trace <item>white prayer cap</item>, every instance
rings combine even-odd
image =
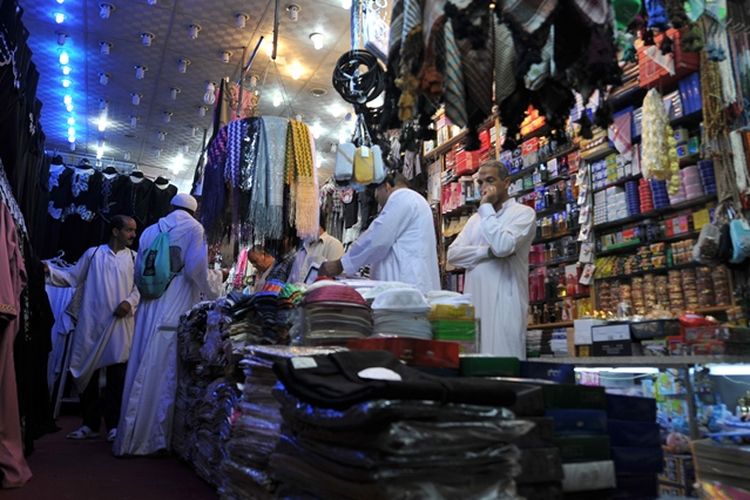
[[[188,194],[183,193],[179,193],[173,197],[171,201],[171,205],[175,207],[186,209],[192,212],[196,211],[198,207],[198,203],[194,197]]]

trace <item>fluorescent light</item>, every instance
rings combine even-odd
[[[106,131],[107,127],[108,127],[109,123],[106,116],[103,113],[102,115],[97,121],[97,123],[98,131],[102,132]]]
[[[68,128],[68,135],[71,136],[75,136],[75,128],[71,126],[71,127]]]
[[[68,104],[66,105],[66,109],[68,112],[72,112],[74,108],[72,104]]]
[[[75,124],[75,118],[71,117],[70,116],[67,120],[67,124],[71,126]]]
[[[343,115],[346,111],[346,109],[342,105],[338,103],[334,103],[328,107],[328,110],[331,115],[337,118]]]
[[[635,366],[633,367],[578,367],[574,368],[574,372],[587,372],[602,373],[600,372],[619,373],[644,374],[659,374],[659,368],[649,367],[639,367]]]
[[[288,66],[288,70],[291,77],[295,80],[299,80],[303,76],[304,72],[304,68],[298,61],[294,61]]]
[[[311,40],[315,49],[316,50],[320,50],[323,48],[324,44],[324,38],[322,34],[317,32],[310,34],[309,37]]]
[[[63,66],[62,71],[65,76],[69,75],[71,71],[71,68],[68,66]]]
[[[273,102],[272,100],[273,107],[279,107],[282,103],[282,97],[280,93],[281,92],[276,92],[273,97]]]
[[[185,168],[185,159],[184,155],[180,152],[175,157],[172,162],[170,166],[170,170],[175,174],[182,172]]]
[[[59,56],[59,63],[62,65],[67,65],[69,62],[69,56],[67,52],[66,51],[62,51]]]
[[[65,105],[72,105],[72,98],[70,95],[66,94],[64,97],[63,101]]]
[[[65,78],[62,80],[62,84],[63,88],[68,88],[70,87],[71,83],[70,79],[66,78]]]
[[[746,364],[710,364],[705,366],[709,369],[711,375],[722,376],[750,376],[750,365]]]
[[[75,136],[69,136],[68,138],[68,142],[72,144],[73,142],[74,144],[76,140]]]
[[[56,0],[58,4],[62,4],[61,5],[63,4],[65,0]]]
[[[54,15],[55,22],[58,24],[62,24],[65,20],[65,14],[60,12],[55,12]]]

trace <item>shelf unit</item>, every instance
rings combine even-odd
[[[594,225],[594,232],[603,231],[609,229],[618,228],[633,223],[642,221],[659,216],[671,214],[706,204],[717,199],[717,194],[709,194],[679,203],[645,213],[638,214],[613,221],[610,221]]]
[[[715,364],[746,363],[750,362],[750,357],[744,356],[705,355],[703,356],[612,356],[590,357],[559,357],[529,358],[529,361],[549,363],[572,364],[582,366],[635,366],[658,367],[683,367],[687,365],[706,364]]]

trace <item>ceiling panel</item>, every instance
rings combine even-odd
[[[349,45],[349,14],[339,0],[292,0],[282,3],[278,58],[272,63],[268,54],[273,26],[273,0],[157,0],[156,5],[148,5],[147,0],[105,0],[116,6],[109,19],[102,19],[99,14],[101,0],[66,0],[62,6],[53,0],[18,0],[24,9],[23,22],[31,33],[29,41],[41,78],[37,96],[43,102],[42,121],[50,149],[68,150],[68,118],[75,119],[76,152],[94,154],[98,140],[106,143],[105,157],[123,161],[126,155],[149,175],[169,174],[180,186],[189,184],[199,155],[203,128],[211,128],[213,107],[209,106],[205,117],[199,117],[207,82],[219,82],[224,76],[236,81],[243,63],[243,50],[248,58],[261,35],[266,37],[250,72],[258,77],[259,105],[257,114],[290,117],[300,116],[310,125],[319,124],[322,133],[317,141],[324,175],[332,169],[331,143],[337,142],[344,118],[342,113],[335,117],[330,110],[351,110],[330,85],[333,64]],[[63,49],[70,55],[70,88],[62,88],[63,76],[58,58]],[[96,128],[101,99],[108,101],[108,128],[102,133]],[[185,155],[187,168],[179,174],[170,174],[168,169],[180,151]],[[312,32],[322,32],[325,44],[321,50],[315,50],[309,37]],[[285,8],[290,2],[300,6],[297,23],[290,20]],[[235,15],[240,12],[248,14],[249,20],[244,28],[235,27]],[[189,38],[188,27],[192,22],[202,26],[196,40]],[[140,35],[143,31],[155,34],[151,46],[143,46]],[[191,62],[185,74],[178,73],[178,60],[185,57]],[[148,67],[144,79],[136,80],[135,65]],[[62,25],[55,24],[53,13],[63,11],[67,18]],[[111,43],[110,55],[100,54],[100,42]],[[74,110],[69,113],[63,100],[65,95],[71,95]],[[57,44],[57,32],[68,34],[64,47]],[[131,103],[131,93],[142,95],[139,107]],[[222,63],[222,51],[231,51],[230,63]],[[100,73],[109,74],[108,85],[100,85]],[[172,86],[181,89],[175,101],[170,93]],[[310,92],[314,89],[324,89],[325,95],[317,97]],[[274,98],[283,95],[282,104],[274,107]],[[130,116],[137,116],[136,128],[131,128]],[[164,122],[164,112],[172,113],[169,123]],[[159,130],[167,133],[163,143],[158,136]],[[302,70],[295,75],[295,62]]]

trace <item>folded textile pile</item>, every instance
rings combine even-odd
[[[372,333],[373,326],[372,313],[370,307],[365,300],[357,291],[350,287],[338,284],[332,284],[327,286],[311,287],[302,302],[303,318],[303,333],[304,343],[310,345],[320,345],[338,343],[348,339],[369,337]]]
[[[253,295],[244,295],[234,292],[227,297],[226,310],[232,321],[227,330],[227,335],[232,338],[239,339],[248,344],[283,344],[289,342],[289,330],[296,318],[296,307],[302,298],[301,290],[297,287],[279,282],[275,282],[273,287],[269,286],[267,290]]]
[[[281,403],[282,436],[270,460],[273,475],[281,482],[278,493],[282,497],[307,497],[352,499],[459,498],[516,498],[514,476],[520,472],[518,448],[511,443],[530,429],[533,424],[515,419],[505,407],[515,403],[516,394],[507,384],[487,379],[452,379],[427,375],[402,364],[392,354],[382,351],[337,352],[326,356],[299,357],[274,363],[274,371],[284,386],[273,392]]]
[[[428,340],[432,340],[432,329],[428,319],[430,308],[421,292],[413,288],[395,288],[386,290],[376,296],[372,304],[374,327],[374,335],[391,335],[420,338]]]
[[[324,347],[320,348],[283,346],[246,346],[243,359],[240,363],[245,375],[241,398],[237,406],[237,412],[231,425],[231,435],[226,445],[226,456],[222,466],[223,482],[220,488],[221,498],[236,499],[254,499],[271,498],[277,483],[270,477],[268,469],[269,458],[277,443],[280,434],[281,416],[279,411],[280,405],[271,393],[278,380],[272,369],[273,362],[295,357],[325,354],[342,349],[335,347]]]
[[[226,302],[222,300],[215,302],[205,302],[198,304],[182,317],[178,328],[178,350],[180,357],[180,374],[176,395],[173,427],[172,448],[179,457],[192,465],[200,476],[213,485],[221,484],[220,466],[225,456],[225,443],[229,436],[229,424],[238,396],[234,381],[226,377],[227,367],[232,364],[232,344],[226,335],[226,326],[230,319],[225,310]]]

